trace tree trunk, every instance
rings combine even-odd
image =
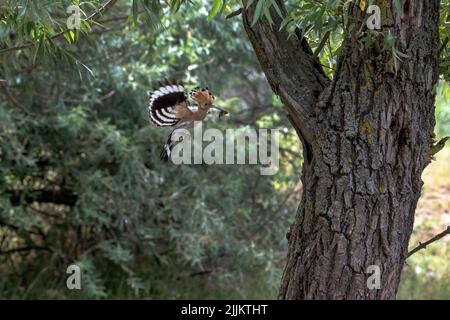
[[[439,0],[402,0],[402,14],[391,8],[391,1],[379,0],[374,3],[385,9],[382,18],[384,30],[390,30],[397,38],[396,49],[408,55],[396,68],[391,50],[383,50],[383,35],[376,38],[370,48],[364,47],[358,39],[362,36],[360,26],[365,25],[364,14],[355,2],[350,7],[350,16],[358,22],[346,36],[332,81],[327,79],[305,41],[294,37],[286,41],[286,34],[261,20],[251,28],[254,7],[250,7],[244,14],[244,25],[263,69],[275,93],[279,95],[286,106],[291,120],[303,143],[304,162],[302,175],[303,189],[302,199],[294,222],[288,234],[289,243],[287,259],[279,291],[278,299],[394,299],[398,288],[412,230],[416,206],[422,187],[421,174],[430,160],[429,152],[432,145],[434,123],[434,89],[438,79],[439,36],[438,32]],[[369,266],[378,266],[381,273],[381,285],[379,289],[370,289],[366,281],[373,274]],[[273,14],[276,24],[280,20]]]

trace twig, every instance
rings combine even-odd
[[[114,5],[117,0],[109,0],[109,1],[101,6],[100,7],[97,11],[91,14],[85,21],[92,20],[96,21],[95,20],[99,15],[105,11],[105,10]],[[0,54],[3,54],[24,49],[33,48],[36,44],[35,42],[31,42],[24,45],[16,47],[8,48],[0,50]],[[48,38],[52,40],[53,40],[65,34],[70,31],[72,30],[70,29],[66,29]]]
[[[230,19],[241,14],[242,12],[242,8],[239,8],[239,9],[231,13],[226,16],[226,19]]]
[[[450,234],[450,226],[448,226],[447,229],[435,236],[427,241],[423,243],[419,243],[419,245],[408,253],[407,258],[419,251],[426,248],[427,246],[436,241],[437,241],[447,235]]]
[[[99,101],[102,101],[107,99],[115,95],[115,91],[113,90],[111,91],[105,95],[99,98]]]
[[[1,82],[0,85],[0,87],[3,92],[8,100],[14,105],[19,108],[26,113],[33,116],[34,115],[36,115],[30,111],[14,97],[8,89],[6,83],[7,82]]]
[[[325,46],[325,45],[329,38],[331,34],[331,32],[329,31],[325,33],[314,53],[314,56],[318,56],[322,50]]]
[[[114,91],[110,91],[110,92],[96,99],[95,99],[94,103],[98,103],[111,97],[115,95],[116,92]],[[65,103],[69,103],[78,104],[84,103],[88,102],[86,100],[76,99],[65,99],[63,100]]]
[[[191,277],[200,276],[209,274],[213,272],[213,270],[202,270],[204,271],[200,271],[192,273],[189,276]]]
[[[200,271],[191,273],[183,272],[177,276],[177,280],[181,280],[186,279],[190,277],[194,277],[199,276],[208,275],[214,272],[214,270],[204,270]]]
[[[47,251],[53,253],[54,251],[54,250],[48,247],[36,246],[26,246],[28,247],[23,247],[15,248],[8,250],[4,251],[0,251],[0,255],[4,255],[22,252],[26,251],[37,250],[42,250]]]

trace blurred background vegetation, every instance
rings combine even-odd
[[[271,299],[275,297],[287,248],[286,233],[294,216],[300,195],[301,147],[295,132],[291,129],[280,102],[267,85],[238,17],[232,19],[210,18],[212,7],[203,1],[173,2],[172,6],[180,5],[179,10],[167,12],[164,7],[152,7],[152,1],[119,1],[109,8],[102,9],[101,0],[79,3],[84,18],[99,13],[92,19],[82,20],[82,28],[59,35],[65,28],[67,6],[77,1],[4,1],[0,3],[0,298],[38,299],[103,298],[199,298]],[[185,165],[179,166],[163,163],[158,156],[168,132],[150,125],[147,114],[148,92],[156,82],[170,76],[183,80],[187,87],[206,86],[219,98],[217,104],[230,112],[230,116],[220,119],[212,113],[203,126],[222,129],[248,127],[281,128],[280,171],[275,176],[261,176],[258,166]],[[450,298],[450,242],[447,238],[412,256],[405,268],[399,298]],[[450,151],[447,147],[424,173],[425,187],[419,205],[411,247],[441,231],[450,223]],[[450,135],[450,89],[443,81],[438,89],[436,133],[438,137]],[[83,288],[79,292],[66,289],[66,267],[77,263],[83,271]],[[322,56],[324,64],[334,64],[331,56]]]

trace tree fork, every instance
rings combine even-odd
[[[433,145],[435,87],[438,77],[439,38],[438,32],[440,0],[404,0],[399,14],[389,3],[383,0],[383,18],[392,20],[388,27],[397,38],[396,49],[410,56],[396,68],[390,51],[361,47],[358,42],[359,28],[354,28],[346,35],[333,80],[328,80],[305,40],[292,36],[288,39],[286,32],[279,30],[280,17],[272,11],[273,27],[262,19],[252,26],[254,5],[243,12],[243,22],[262,68],[274,92],[280,96],[289,113],[289,118],[304,144],[305,161],[302,174],[303,192],[295,220],[288,234],[289,240],[287,259],[279,290],[278,299],[394,299],[397,292],[413,226],[415,210],[422,186],[421,173],[430,161],[430,149]],[[378,266],[381,272],[381,287],[377,290],[367,288],[368,266]],[[364,14],[354,2],[348,12],[360,25],[364,25]],[[284,13],[283,1],[277,1]],[[378,48],[384,47],[379,37]]]

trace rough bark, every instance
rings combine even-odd
[[[329,81],[322,69],[319,60],[315,57],[306,41],[302,41],[296,36],[289,37],[284,30],[280,31],[278,26],[281,22],[281,18],[276,14],[272,15],[276,26],[271,27],[268,23],[260,20],[255,27],[251,27],[254,6],[252,6],[243,14],[244,20],[244,26],[263,70],[273,91],[279,96],[288,110],[290,117],[295,123],[295,128],[302,131],[301,135],[313,139],[314,124],[313,109],[319,96],[327,85]],[[285,7],[280,3],[283,13]]]
[[[279,299],[394,299],[398,288],[412,230],[415,210],[422,186],[421,175],[430,158],[428,153],[432,145],[434,123],[434,88],[438,78],[438,62],[439,40],[438,32],[439,0],[402,0],[402,13],[397,14],[389,1],[374,1],[384,8],[384,23],[398,38],[397,49],[409,56],[395,69],[391,51],[382,49],[382,37],[375,39],[375,45],[370,48],[363,47],[358,40],[361,35],[359,26],[353,29],[346,37],[332,82],[327,81],[307,44],[297,38],[287,41],[285,33],[270,29],[266,22],[260,21],[251,28],[252,7],[244,13],[244,25],[269,82],[287,107],[292,122],[303,142],[305,155],[302,175],[303,189],[302,199],[295,220],[288,235],[289,243],[287,259],[279,291]],[[367,268],[373,264],[381,269],[381,289],[368,289],[367,280],[370,275]],[[364,23],[364,16],[355,2],[350,9],[350,15],[360,23]]]

